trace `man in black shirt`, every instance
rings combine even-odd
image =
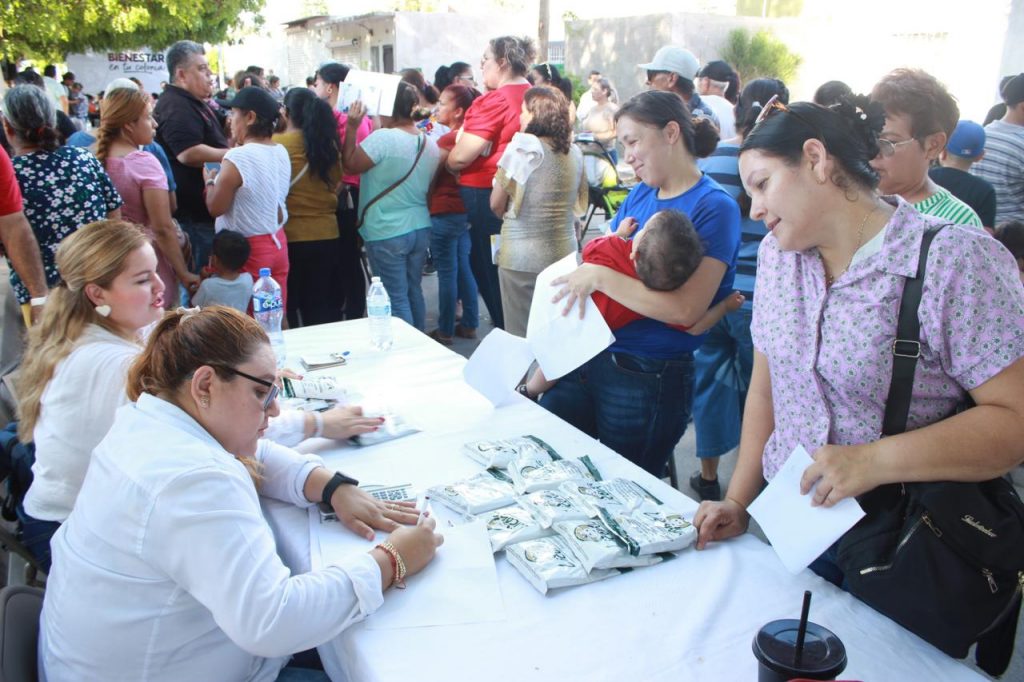
[[[211,252],[214,230],[214,221],[206,207],[204,195],[203,163],[220,163],[229,145],[215,114],[206,103],[213,90],[212,75],[202,46],[192,41],[178,41],[167,51],[166,61],[171,80],[157,101],[154,114],[158,124],[156,140],[165,150],[170,161],[177,188],[178,207],[175,216],[191,241],[197,269],[205,265]]]
[[[996,199],[995,190],[989,182],[969,173],[969,166],[983,158],[986,138],[984,128],[973,121],[961,120],[957,125],[945,148],[940,154],[939,165],[929,170],[929,175],[934,182],[948,190],[956,197],[972,208],[978,214],[983,226],[990,230],[995,226]]]

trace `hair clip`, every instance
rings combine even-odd
[[[181,316],[181,323],[188,319],[196,315],[201,312],[201,308],[198,306],[190,308],[179,306],[175,312]]]

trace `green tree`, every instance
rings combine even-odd
[[[744,29],[735,29],[729,33],[726,43],[720,51],[722,59],[734,67],[744,82],[758,78],[777,78],[787,82],[793,80],[802,61],[800,56],[790,51],[788,47],[768,31],[762,30],[752,35]]]
[[[95,50],[129,49],[144,46],[161,49],[180,39],[188,39],[200,42],[219,42],[227,37],[234,26],[247,14],[256,14],[263,8],[264,0],[113,0],[4,0],[0,5],[0,57],[10,58],[33,57],[50,60],[60,60],[67,54]]]

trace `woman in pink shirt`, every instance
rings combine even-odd
[[[143,226],[153,245],[158,257],[158,273],[168,293],[164,298],[165,307],[169,309],[178,306],[177,285],[179,281],[192,293],[199,287],[199,277],[188,269],[182,251],[185,237],[172,219],[166,175],[155,156],[138,148],[153,141],[157,124],[151,114],[151,98],[137,89],[116,89],[107,95],[103,103],[100,128],[97,135],[96,154],[123,200],[122,215],[124,219]]]
[[[888,483],[919,481],[983,481],[1006,474],[1024,459],[1024,296],[1011,255],[986,233],[956,224],[943,227],[931,245],[919,311],[921,347],[906,433],[879,438],[891,378],[897,314],[905,280],[916,274],[924,230],[944,222],[921,214],[899,197],[876,195],[878,176],[868,163],[878,154],[877,136],[884,121],[881,111],[864,100],[860,107],[848,102],[828,108],[806,103],[766,106],[767,114],[744,139],[739,164],[741,179],[752,201],[751,218],[764,221],[769,231],[760,248],[752,329],[754,365],[743,421],[738,463],[724,501],[702,503],[694,521],[700,532],[698,546],[744,533],[750,520],[746,508],[799,444],[812,454],[814,462],[803,474],[801,489],[806,495],[816,483],[811,504],[829,507]],[[810,567],[838,585],[843,574],[828,551]],[[954,414],[969,396],[977,407]]]

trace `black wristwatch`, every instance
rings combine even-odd
[[[339,472],[335,472],[331,479],[327,483],[323,491],[322,500],[323,504],[330,508],[331,504],[331,498],[338,487],[344,484],[350,484],[354,486],[358,486],[358,481]]]

